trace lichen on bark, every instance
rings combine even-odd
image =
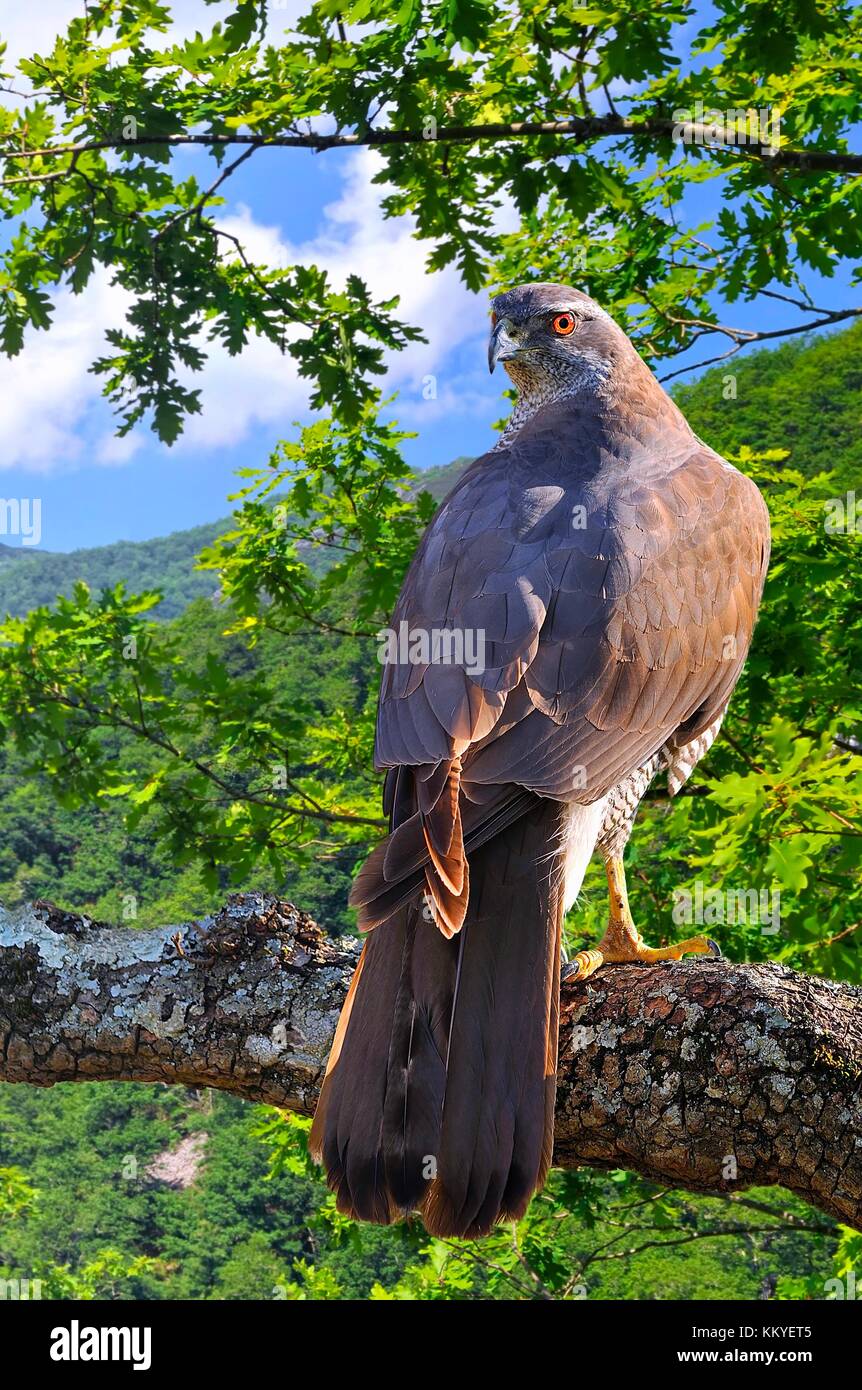
[[[743,965],[695,958],[676,963],[608,966],[584,983],[563,987],[555,1160],[560,1165],[632,1169],[658,1182],[702,1192],[737,1192],[749,1185],[781,1184],[848,1225],[862,1227],[862,990],[771,964]],[[313,1110],[339,1011],[360,949],[353,938],[330,939],[306,913],[269,895],[246,893],[203,921],[151,930],[115,929],[40,903],[12,914],[0,911],[0,1080],[46,1086],[69,1081],[126,1080],[210,1086],[308,1114]]]

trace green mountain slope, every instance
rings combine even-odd
[[[20,615],[35,607],[52,603],[59,594],[69,594],[75,582],[83,580],[94,592],[123,582],[132,593],[158,588],[165,596],[156,613],[165,620],[178,616],[195,598],[210,598],[218,587],[213,573],[194,571],[194,561],[198,553],[231,527],[230,516],[206,524],[142,542],[119,541],[109,545],[61,553],[0,544],[0,611]],[[428,470],[422,474],[421,485],[440,501],[470,458],[459,458],[449,465]]]
[[[835,470],[835,482],[828,495],[841,495],[854,488],[862,491],[862,323],[857,323],[847,331],[791,340],[776,349],[762,349],[746,358],[714,368],[692,383],[678,386],[672,394],[696,431],[720,453],[733,452],[745,443],[757,451],[780,448],[791,451],[788,463],[810,477],[821,471]],[[730,375],[736,376],[736,398],[724,399],[725,379]]]
[[[176,617],[194,598],[211,596],[217,585],[212,573],[194,572],[195,555],[229,527],[228,519],[220,520],[143,542],[117,542],[110,545],[61,553],[3,546],[0,550],[0,611],[18,615],[40,605],[52,603],[59,593],[68,594],[76,581],[83,580],[94,590],[111,587],[122,581],[131,592],[138,592],[158,588],[165,596],[158,615],[165,618]]]

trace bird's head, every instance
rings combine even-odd
[[[487,357],[491,373],[500,361],[522,395],[541,396],[576,389],[600,390],[613,374],[618,364],[636,355],[626,335],[594,300],[569,286],[545,283],[519,285],[492,299],[492,324]]]

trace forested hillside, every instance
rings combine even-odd
[[[195,570],[196,555],[231,527],[229,516],[210,523],[142,542],[117,542],[110,545],[61,553],[0,545],[0,611],[20,615],[37,606],[52,603],[59,594],[69,595],[76,581],[82,581],[95,591],[122,583],[133,593],[158,589],[163,598],[155,612],[162,619],[176,618],[195,598],[215,598],[218,586],[211,573]],[[430,469],[421,476],[421,486],[439,500],[449,488],[455,475],[470,460],[460,458],[447,465]]]
[[[672,394],[698,433],[721,453],[734,452],[745,444],[757,451],[780,449],[788,451],[787,467],[795,467],[809,477],[821,471],[834,470],[833,491],[837,495],[860,488],[862,462],[862,323],[845,331],[791,340],[773,349],[762,349],[746,358],[710,370],[690,384],[677,386]]]
[[[46,552],[24,547],[4,547],[0,553],[0,610],[19,614],[39,605],[52,603],[59,594],[69,594],[75,581],[82,580],[92,589],[111,588],[122,582],[135,593],[158,587],[163,597],[158,614],[165,618],[176,617],[194,598],[211,596],[216,588],[211,575],[195,572],[194,561],[200,550],[226,529],[228,520],[221,520],[143,542],[124,542],[66,553]]]
[[[61,1086],[47,1092],[0,1087],[0,1278],[25,1271],[43,1281],[42,1296],[136,1299],[298,1299],[443,1297],[443,1283],[420,1253],[428,1241],[421,1229],[356,1227],[337,1218],[320,1177],[308,1173],[300,1155],[271,1169],[278,1152],[271,1130],[285,1124],[262,1110],[222,1094],[156,1087],[100,1084]],[[829,1266],[831,1242],[798,1200],[784,1198],[801,1229],[787,1230],[740,1204],[688,1197],[649,1201],[660,1239],[682,1229],[690,1242],[661,1251],[634,1225],[629,1243],[647,1248],[629,1259],[612,1258],[590,1265],[589,1299],[756,1299],[773,1294],[783,1279],[788,1291]],[[544,1272],[550,1288],[584,1263],[595,1248],[620,1239],[619,1214],[623,1200],[645,1199],[650,1190],[643,1184],[558,1172],[554,1188],[578,1203],[579,1219],[569,1219],[562,1233],[568,1268],[547,1259]],[[525,1278],[516,1266],[507,1277],[478,1260],[468,1260],[446,1296],[509,1298],[525,1295]],[[3,1165],[13,1159],[31,1189],[20,1194],[17,1217],[3,1221]],[[698,1236],[734,1224],[761,1228],[755,1236]],[[749,1198],[775,1208],[775,1194],[756,1191]]]
[[[435,1263],[418,1232],[361,1230],[339,1220],[303,1156],[303,1134],[225,1096],[106,1084],[50,1091],[0,1087],[0,1275],[40,1277],[56,1295],[135,1298],[437,1297]],[[8,740],[1,753],[0,898],[7,907],[42,896],[100,919],[147,925],[201,915],[237,886],[267,887],[299,902],[331,930],[350,929],[346,890],[366,843],[311,843],[288,870],[258,866],[246,879],[223,865],[213,879],[191,852],[178,868],[176,846],[145,816],[130,826],[121,796],[111,791],[84,800]],[[836,1250],[837,1235],[798,1201],[781,1196],[792,1221],[779,1220],[776,1193],[749,1194],[771,1217],[732,1201],[657,1193],[628,1177],[557,1173],[549,1197],[566,1200],[564,1269],[539,1224],[531,1236],[531,1265],[553,1290],[588,1262],[590,1298],[755,1298],[814,1289]],[[346,744],[353,716],[374,703],[378,670],[372,637],[316,632],[283,636],[267,631],[249,648],[241,628],[226,638],[227,605],[213,601],[214,571],[193,571],[193,556],[229,525],[227,521],[151,542],[59,556],[17,555],[0,565],[0,603],[15,610],[46,602],[81,578],[96,586],[126,580],[131,589],[163,588],[162,629],[180,647],[185,678],[206,673],[216,653],[232,679],[257,681],[276,711],[304,710],[311,720],[343,711]],[[862,325],[850,332],[757,354],[735,366],[737,396],[727,400],[722,368],[675,392],[695,429],[723,451],[788,449],[775,472],[837,470],[823,497],[852,487],[860,471],[858,384],[862,378]],[[735,707],[741,722],[765,727],[775,715],[769,748],[789,759],[785,717],[816,718],[815,702],[852,709],[853,665],[860,638],[843,559],[824,560],[816,520],[787,552],[793,573],[810,564],[808,587],[793,588],[785,564]],[[764,884],[784,873],[790,935],[765,938],[757,926],[715,929],[738,959],[771,957],[854,978],[858,963],[846,886],[858,852],[849,838],[835,851],[795,838],[762,872]],[[645,814],[632,850],[632,893],[639,918],[666,916],[674,885],[705,872],[703,864],[740,854],[738,825],[712,812],[689,835],[693,800],[681,799],[670,813],[661,803]],[[446,1275],[446,1296],[524,1297],[503,1256],[488,1269],[470,1257]],[[653,1238],[626,1240],[644,1251],[624,1260],[591,1263],[591,1251],[620,1239],[622,1198],[628,1204],[650,1203]],[[120,728],[99,734],[111,763],[155,774],[161,753]],[[588,878],[582,908],[570,924],[570,941],[589,942],[604,913],[602,889]],[[375,797],[367,746],[356,761],[332,759],[332,777]],[[725,741],[715,752],[716,775],[737,776],[734,749]],[[422,478],[439,498],[464,460]],[[692,1239],[682,1249],[653,1249],[667,1233],[683,1227]],[[767,856],[752,829],[747,881],[760,883],[753,861]],[[803,889],[818,874],[819,911],[811,913]],[[559,1209],[536,1203],[536,1222]]]

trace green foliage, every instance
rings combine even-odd
[[[122,582],[129,591],[137,593],[158,589],[163,598],[152,611],[154,616],[167,619],[178,617],[197,597],[218,601],[217,580],[207,568],[196,568],[196,559],[236,524],[235,520],[228,516],[217,521],[142,542],[122,542],[65,553],[50,552],[40,549],[0,545],[0,612],[22,617],[31,609],[51,605],[59,594],[70,597],[76,582],[82,581],[95,593]],[[417,484],[439,501],[449,489],[460,471],[470,460],[462,457],[451,464],[424,470]],[[309,565],[317,574],[326,568],[325,551],[306,551]],[[271,506],[279,506],[277,495],[270,498]],[[285,530],[291,521],[281,512]]]
[[[228,861],[219,854],[216,881],[205,879],[207,826],[196,814],[182,826],[182,805],[190,807],[183,763],[170,755],[171,773],[150,801],[135,801],[136,793],[150,789],[168,751],[151,741],[166,732],[154,713],[145,726],[124,727],[119,701],[102,707],[113,711],[110,726],[96,719],[94,698],[88,711],[72,711],[77,737],[94,739],[96,766],[106,768],[106,782],[88,783],[94,765],[63,760],[63,753],[43,715],[31,722],[35,741],[16,750],[9,740],[0,750],[3,796],[0,800],[0,897],[9,906],[40,896],[86,910],[99,920],[125,920],[147,925],[199,916],[222,902],[231,877]],[[364,656],[359,643],[319,634],[284,637],[265,632],[252,652],[240,637],[224,638],[225,613],[200,600],[173,624],[151,623],[154,650],[182,653],[183,683],[219,663],[248,690],[252,678],[267,690],[266,703],[276,708],[303,709],[321,730],[320,739],[341,785],[343,759],[365,758],[353,796],[367,796],[377,819],[377,795],[367,745],[359,752],[335,739],[327,743],[331,712],[371,699],[367,684],[373,679],[373,649]],[[244,881],[296,898],[333,928],[347,924],[346,898],[353,866],[363,849],[348,836],[329,841],[318,833],[308,846],[292,849],[281,871],[260,857]],[[230,814],[220,768],[213,767],[215,780],[193,768],[193,786],[207,785],[213,808],[204,819],[210,827]],[[231,764],[231,796],[256,795],[250,772],[239,773]],[[190,847],[196,835],[200,853],[183,866],[176,863],[174,827]],[[287,786],[272,787],[272,770],[267,763],[258,780],[268,795],[288,800]],[[190,749],[204,769],[213,750],[203,745],[203,735],[190,734]],[[276,753],[279,784],[285,763],[284,729],[279,725]],[[161,672],[169,691],[168,709],[182,704],[167,668]],[[135,662],[121,659],[119,674],[123,679]],[[45,766],[57,756],[57,772],[50,778]]]
[[[39,609],[4,624],[0,679],[3,732],[15,742],[28,767],[54,776],[54,790],[62,805],[73,808],[87,799],[123,798],[127,806],[126,827],[133,831],[150,816],[176,864],[198,859],[206,886],[219,887],[219,869],[239,880],[262,858],[278,876],[289,849],[300,851],[323,827],[343,827],[346,840],[378,822],[360,792],[336,782],[327,788],[328,807],[320,806],[320,758],[306,748],[306,731],[319,708],[310,693],[290,702],[261,669],[245,670],[209,649],[195,662],[179,630],[146,619],[156,598],[127,599],[119,588],[94,599],[82,584],[70,600],[60,599],[55,610]],[[125,731],[135,735],[128,762],[120,761],[116,734]]]
[[[776,1298],[784,1300],[811,1299],[820,1300],[825,1296],[827,1301],[858,1300],[862,1294],[862,1234],[844,1225],[838,1227],[839,1238],[833,1257],[833,1267],[826,1281],[814,1274],[804,1275],[785,1273],[779,1278],[775,1292]]]
[[[12,1167],[0,1168],[0,1220],[5,1222],[15,1218],[30,1206],[36,1195],[18,1168]]]
[[[311,1268],[311,1297],[320,1297],[324,1282],[337,1283],[347,1297],[365,1297],[376,1279],[397,1280],[410,1249],[376,1231],[362,1250],[329,1233],[316,1214],[325,1190],[319,1177],[272,1170],[256,1110],[221,1094],[107,1084],[96,1086],[60,1086],[44,1094],[12,1086],[0,1090],[0,1165],[14,1152],[19,1166],[0,1169],[0,1279],[42,1280],[42,1298],[185,1299],[277,1299],[297,1296],[289,1286],[304,1283],[302,1267]],[[154,1158],[195,1134],[204,1142],[196,1172],[186,1186],[171,1186],[148,1173]]]
[[[42,1298],[306,1300],[468,1300],[481,1299],[756,1298],[777,1286],[779,1297],[829,1297],[826,1281],[858,1262],[858,1234],[835,1229],[788,1194],[756,1191],[731,1198],[705,1199],[660,1191],[629,1175],[558,1171],[518,1228],[504,1227],[480,1244],[431,1241],[416,1223],[385,1229],[360,1226],[339,1215],[307,1153],[308,1121],[240,1103],[229,1096],[157,1086],[61,1085],[46,1093],[13,1086],[0,1091],[0,1165],[14,1154],[17,1166],[0,1170],[0,1280],[42,1280]],[[194,1134],[205,1140],[193,1181],[173,1188],[147,1172],[154,1159]]]
[[[501,1227],[480,1243],[430,1239],[415,1222],[390,1233],[401,1241],[401,1268],[396,1276],[378,1277],[365,1295],[373,1301],[442,1301],[483,1299],[557,1301],[633,1298],[755,1298],[781,1281],[803,1281],[810,1297],[824,1298],[833,1260],[840,1266],[847,1253],[838,1233],[788,1195],[756,1191],[722,1199],[701,1199],[657,1189],[628,1173],[553,1172],[545,1189],[520,1223]],[[271,1149],[273,1173],[286,1171],[317,1176],[307,1154],[307,1121],[270,1112],[257,1131]],[[332,1232],[342,1250],[351,1249],[366,1262],[370,1230],[338,1215],[328,1195],[315,1218],[315,1229]],[[294,1297],[343,1297],[335,1252],[328,1255],[313,1287],[327,1292],[307,1292],[309,1272],[303,1265]]]
[[[293,625],[305,624],[332,631],[326,615],[333,606],[354,609],[357,620],[384,621],[394,604],[403,574],[435,506],[429,493],[411,491],[411,478],[397,446],[410,436],[377,420],[378,400],[374,397],[365,407],[355,428],[344,428],[336,418],[324,418],[301,430],[297,442],[282,442],[264,470],[243,469],[240,476],[251,481],[237,496],[241,501],[237,529],[222,536],[202,555],[199,566],[219,571],[222,591],[240,618],[239,628],[250,631],[263,627],[278,631],[278,614],[285,613]],[[327,556],[323,572],[309,561],[314,553]],[[276,506],[266,505],[276,492]]]

